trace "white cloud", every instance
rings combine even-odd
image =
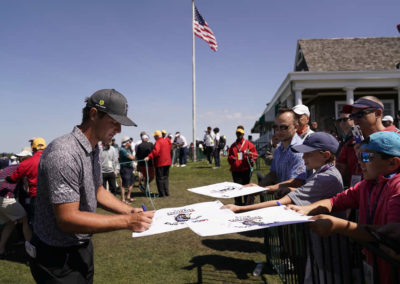
[[[226,122],[226,120],[228,120],[236,123],[240,123],[241,120],[247,121],[250,120],[254,121],[258,118],[259,114],[246,113],[238,111],[233,111],[226,109],[224,109],[221,113],[221,110],[215,109],[214,110],[210,110],[204,113],[200,113],[197,118],[204,119],[218,123]]]

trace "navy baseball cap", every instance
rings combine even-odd
[[[392,131],[380,131],[382,132],[377,132],[370,135],[365,141],[366,142],[361,144],[361,148],[377,152],[386,154],[390,156],[400,157],[400,134]]]
[[[337,149],[338,149],[339,145],[338,141],[331,135],[327,133],[323,132],[314,132],[305,138],[302,145],[296,145],[291,147],[292,151],[297,152],[304,153],[311,152],[316,150],[325,151],[329,151],[332,153],[336,153]]]
[[[137,124],[127,117],[128,108],[128,104],[126,98],[120,93],[114,89],[104,89],[97,91],[88,99],[86,107],[94,107],[101,111],[106,113],[116,121],[123,125],[128,126],[137,126]]]
[[[365,98],[361,98],[357,100],[352,104],[350,105],[344,105],[342,109],[342,112],[345,113],[351,113],[352,109],[355,108],[364,109],[371,108],[382,109],[383,111],[383,107],[381,105],[374,101]]]

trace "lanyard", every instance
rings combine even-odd
[[[387,181],[385,181],[382,186],[377,196],[371,211],[370,208],[370,204],[372,192],[372,190],[374,186],[374,184],[372,184],[369,190],[367,208],[367,224],[372,224],[373,222],[376,211],[378,204],[379,199],[381,194],[383,190],[386,185]]]
[[[329,168],[333,167],[333,164],[329,163],[331,164],[327,164],[321,168],[319,168],[321,169],[317,171],[316,174],[318,173],[322,173],[329,169]]]
[[[243,143],[240,148],[239,150],[238,143],[236,143],[236,146],[238,150],[238,153],[241,152],[242,149],[245,144],[246,140],[244,139],[243,138]]]

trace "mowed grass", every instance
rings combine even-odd
[[[257,261],[266,261],[265,257],[262,231],[255,231],[244,234],[232,234],[213,237],[200,237],[188,229],[140,238],[131,238],[131,232],[126,230],[100,234],[93,236],[95,271],[94,283],[281,283],[278,277],[270,271],[269,267],[264,267],[262,275],[253,277],[252,273]],[[188,192],[188,188],[232,180],[226,158],[222,158],[222,168],[214,169],[204,161],[195,163],[190,163],[184,168],[170,168],[170,198],[158,198],[154,200],[157,209],[171,207],[177,207],[200,202],[211,201],[215,199]],[[28,266],[18,261],[0,260],[0,283],[33,283]],[[132,205],[139,208],[143,202],[150,210],[152,204],[135,186],[133,196],[136,200]],[[152,193],[158,192],[154,180],[150,186]],[[232,203],[233,199],[223,199],[223,204]],[[101,209],[97,209],[99,213],[109,214]]]

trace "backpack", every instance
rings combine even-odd
[[[218,148],[223,149],[224,149],[224,148],[226,144],[226,136],[222,135],[224,136],[220,136],[218,147]]]

